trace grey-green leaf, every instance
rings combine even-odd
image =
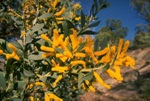
[[[2,72],[0,72],[0,89],[2,87],[5,91],[6,88],[6,82],[4,77],[4,73]]]
[[[101,69],[104,70],[108,70],[110,66],[110,64],[108,63]]]
[[[23,69],[23,72],[24,76],[29,77],[33,76],[35,74],[33,72],[25,69]]]
[[[30,54],[28,57],[28,59],[35,60],[39,60],[43,59],[42,56],[42,54],[45,52],[38,52],[38,54]]]
[[[36,24],[36,25],[32,27],[32,33],[33,33],[40,30],[44,27],[44,26],[43,22],[42,24]]]
[[[48,13],[41,15],[39,18],[40,20],[54,16],[53,15],[53,13]]]
[[[82,42],[77,50],[77,52],[78,52],[83,49],[84,45],[85,47],[86,42],[83,42],[83,44]]]
[[[88,80],[90,81],[93,77],[93,71],[89,73],[87,73],[84,77],[84,74],[83,73],[79,73],[78,80],[78,88],[80,88],[83,81]]]

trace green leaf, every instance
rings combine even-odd
[[[32,27],[32,33],[33,33],[40,30],[44,27],[44,26],[43,22],[42,24],[36,24],[36,25]]]
[[[17,18],[18,17],[11,16],[12,20],[14,20],[15,21],[17,25],[23,25],[23,21],[19,21]]]
[[[62,26],[65,36],[65,37],[70,35],[67,34],[69,33],[68,26],[67,22],[65,21],[63,21]]]
[[[83,11],[81,9],[81,28],[83,28],[85,24],[86,21],[85,16]]]
[[[15,47],[19,49],[23,49],[22,45],[17,41],[14,41],[10,43],[15,46]]]
[[[4,74],[3,72],[0,72],[0,88],[3,88],[5,91],[6,87],[6,83],[5,79]]]
[[[43,60],[42,55],[44,52],[39,52],[36,54],[30,54],[28,57],[29,60],[42,60],[42,58]]]
[[[29,77],[33,76],[35,74],[33,72],[25,69],[23,69],[23,72],[24,76]]]
[[[98,33],[90,30],[88,30],[83,32],[79,34],[78,33],[78,37],[80,35],[87,35],[85,34],[90,35],[94,35]]]
[[[98,22],[95,22],[91,24],[88,26],[89,28],[98,26],[100,22],[101,21],[96,21]]]
[[[40,20],[54,16],[53,15],[53,13],[48,13],[41,15],[39,18]]]
[[[33,39],[29,33],[26,37],[26,44],[31,43]]]
[[[93,77],[93,71],[89,73],[87,73],[84,77],[84,73],[80,72],[78,78],[78,88],[80,88],[83,81],[88,80],[90,81]]]
[[[55,52],[56,51],[63,54],[64,52],[64,50],[60,48],[55,48]]]
[[[108,43],[107,38],[105,38],[101,41],[100,41],[99,45],[101,49],[101,50],[105,48],[106,46],[107,48]]]
[[[0,44],[5,43],[5,40],[4,39],[0,39]]]
[[[97,38],[94,43],[94,51],[97,51],[99,48],[99,42]]]
[[[22,101],[22,99],[18,98],[12,98],[11,101]]]
[[[110,68],[110,64],[108,63],[101,69],[104,70],[108,70]]]
[[[22,87],[26,85],[26,81],[25,80],[23,81],[18,81],[18,87],[19,89],[24,88]]]
[[[42,29],[38,31],[38,34],[42,34],[48,32],[48,30],[46,29]]]
[[[83,44],[82,42],[77,50],[77,52],[78,52],[83,49],[86,43],[87,42],[83,42]]]

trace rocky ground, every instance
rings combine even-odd
[[[124,67],[124,69],[122,69],[122,73],[124,78],[124,81],[123,82],[119,82],[111,79],[104,76],[106,78],[106,82],[113,86],[111,90],[108,90],[102,87],[97,85],[97,84],[95,85],[98,91],[100,91],[100,93],[95,93],[89,92],[79,96],[79,101],[150,101],[150,48],[145,48],[147,49],[140,49],[134,50],[128,53],[128,54],[136,60],[136,66],[137,70],[135,70],[135,71],[127,67]]]

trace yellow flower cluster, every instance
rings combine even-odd
[[[86,36],[84,40],[82,37],[77,37],[77,31],[74,29],[69,29],[73,32],[69,36],[64,38],[64,35],[59,33],[57,29],[54,29],[53,32],[53,38],[49,38],[44,34],[40,35],[42,36],[40,37],[51,44],[51,46],[41,46],[41,50],[46,52],[42,55],[43,58],[52,57],[58,58],[62,61],[61,62],[66,62],[66,64],[67,65],[60,65],[60,62],[59,62],[57,63],[56,61],[52,60],[53,68],[52,66],[51,71],[59,73],[61,73],[53,84],[55,88],[56,87],[58,82],[62,79],[62,73],[66,73],[70,70],[72,70],[74,66],[80,65],[84,68],[81,69],[88,69],[88,67],[84,58],[88,58],[90,60],[87,60],[93,63],[91,64],[100,64],[98,63],[105,65],[109,64],[111,67],[112,68],[108,68],[105,72],[112,78],[114,78],[122,81],[123,79],[120,73],[120,66],[130,66],[134,68],[135,62],[135,60],[130,57],[131,56],[126,55],[126,53],[130,43],[129,41],[125,41],[125,43],[123,43],[123,39],[120,39],[119,42],[118,47],[109,45],[105,48],[101,50],[94,52],[93,46],[94,42],[95,41],[91,39],[90,36]],[[106,84],[100,76],[95,70],[93,73],[93,75],[98,83],[108,89],[112,88],[109,86],[111,85]],[[88,82],[90,81],[85,81],[89,88],[87,88],[91,91],[95,92],[95,90],[92,85],[91,86]],[[79,50],[78,50],[81,44],[85,42],[87,44]],[[59,49],[63,50],[63,52],[57,52],[56,48]],[[86,88],[83,82],[81,87]],[[68,65],[67,63],[68,61],[70,61]]]

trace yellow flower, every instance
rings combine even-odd
[[[112,46],[109,50],[105,56],[104,55],[100,61],[102,63],[108,63],[112,61],[115,56],[116,48],[116,46]],[[109,48],[109,45],[108,46]]]
[[[118,46],[117,59],[119,58],[122,48],[123,44],[123,41],[125,40],[121,39],[120,38]]]
[[[72,47],[72,48],[75,52],[76,48],[78,48],[80,42],[77,36],[77,31],[76,30],[72,28],[72,30],[71,28],[72,34],[70,36]]]
[[[126,56],[126,57],[120,60],[121,62],[122,60],[122,64],[125,66],[129,66],[133,68],[134,70],[135,68],[135,60],[129,56]]]
[[[50,70],[55,71],[59,73],[62,73],[70,69],[68,68],[70,67],[66,67],[56,66],[54,67]]]
[[[91,47],[86,47],[85,45],[84,49],[88,56],[91,56],[93,53],[94,55],[93,50]]]
[[[41,46],[40,49],[44,51],[50,52],[54,52],[55,51],[54,48],[47,47],[45,46]]]
[[[86,87],[84,83],[81,84],[81,85],[84,90],[86,90]]]
[[[75,9],[80,9],[81,7],[82,6],[78,3],[77,3],[72,7]]]
[[[64,18],[62,17],[57,18],[59,17],[55,18],[56,20],[61,21],[59,20],[64,20]]]
[[[88,80],[85,80],[85,83],[89,86],[89,90],[93,92],[95,92],[95,88],[91,85],[88,84],[90,84]]]
[[[85,36],[86,41],[86,45],[84,46],[92,48],[90,47],[92,47],[94,43],[94,39],[90,39],[92,38],[88,35]]]
[[[47,12],[50,13],[51,9],[50,7]]]
[[[54,8],[55,8],[57,4],[58,4],[60,0],[54,0],[54,2],[51,1],[53,0],[50,0],[50,5]]]
[[[59,16],[63,14],[65,12],[66,8],[64,6],[60,11],[55,13],[54,16]]]
[[[12,44],[8,43],[8,47],[11,48],[12,52],[11,54],[6,54],[6,59],[10,59],[13,58],[18,61],[19,59],[20,61],[20,59],[17,54],[17,51],[16,46],[15,48]]]
[[[112,88],[109,86],[111,85],[109,85],[105,83],[97,72],[93,72],[93,74],[99,84],[107,88],[108,89]]]
[[[68,47],[69,41],[69,37],[66,37],[65,40],[66,41],[64,41],[61,43],[60,43],[63,49],[66,49],[67,45]]]
[[[56,66],[56,63],[52,58],[51,62],[53,66]]]
[[[80,15],[79,17],[75,17],[76,22],[77,21],[81,19]]]
[[[45,58],[50,56],[54,56],[54,53],[43,53],[42,56],[42,58]]]
[[[34,101],[34,97],[31,96],[29,97],[30,101]]]
[[[20,37],[21,38],[26,34],[25,31],[22,31]]]
[[[71,52],[66,48],[63,54],[67,57],[70,58],[74,57],[73,56]]]
[[[80,53],[79,52],[75,53],[75,56],[78,57],[82,57],[82,58],[86,57],[86,54],[84,53]]]
[[[37,82],[33,83],[27,86],[27,88],[31,88],[30,89],[35,86],[39,86],[46,87],[46,86],[47,85],[42,82]]]
[[[80,64],[84,66],[82,67],[86,67],[86,62],[82,60],[77,60],[75,61],[71,61],[71,63],[70,64],[74,66]]]
[[[127,51],[130,44],[130,41],[126,41],[124,45],[123,50],[120,55],[119,58],[123,58],[125,55]]]
[[[31,15],[36,13],[36,11],[34,10],[32,10],[29,12]]]
[[[3,50],[0,50],[0,55],[3,54]]]
[[[63,62],[67,62],[65,61],[69,58],[65,56],[64,56],[59,59]]]
[[[113,70],[109,69],[105,71],[107,72],[106,73],[112,78],[114,78],[118,80],[118,81],[122,81],[123,79],[121,75],[119,74],[121,73],[115,73]]]
[[[107,47],[102,50],[95,52],[94,53],[95,56],[101,56],[105,54],[109,51],[109,48]]]
[[[62,75],[59,75],[53,84],[54,87],[56,87],[57,83],[62,79]]]
[[[41,34],[41,38],[51,43],[53,42],[44,34]]]
[[[60,53],[56,53],[56,57],[59,58],[63,57],[64,55]]]
[[[54,29],[53,32],[53,42],[52,47],[54,48],[61,44],[63,41],[64,35],[62,33],[60,36],[57,30],[58,29]]]
[[[46,93],[48,94],[45,94],[45,101],[52,101],[50,100],[58,101],[62,101],[64,100],[60,98],[54,94],[50,93]]]

